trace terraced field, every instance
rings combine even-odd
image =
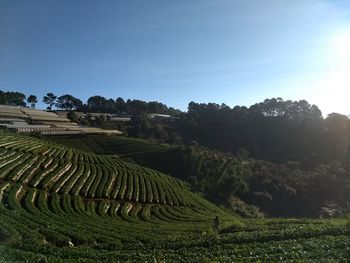
[[[124,162],[117,158],[109,158],[29,137],[0,131],[0,261],[9,262],[235,262],[279,261],[283,262],[299,260],[309,261],[326,260],[345,261],[350,254],[350,230],[345,220],[331,221],[289,220],[271,220],[247,221],[232,217],[196,194],[190,192],[187,185],[181,181],[147,168]],[[214,231],[210,226],[215,214],[220,217],[221,224],[219,232]]]
[[[0,165],[1,237],[0,241],[5,242],[31,241],[35,244],[46,244],[63,247],[67,246],[108,244],[119,241],[124,237],[128,243],[131,237],[140,240],[149,235],[161,224],[165,224],[167,230],[181,223],[180,229],[186,230],[186,226],[181,225],[196,222],[209,222],[217,214],[227,217],[225,213],[197,195],[190,192],[186,184],[156,171],[132,164],[125,163],[116,158],[107,158],[57,145],[52,144],[28,137],[5,132],[1,132],[0,143]],[[142,232],[146,230],[150,232],[146,235]]]
[[[100,155],[114,155],[116,154],[121,157],[133,157],[150,153],[161,153],[170,149],[175,148],[168,145],[167,146],[150,143],[142,139],[130,138],[129,137],[110,135],[111,136],[101,135],[85,135],[83,136],[56,136],[49,138],[52,140],[61,144],[72,146],[76,148],[81,150],[88,151],[96,153]]]

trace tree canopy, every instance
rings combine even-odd
[[[27,103],[30,103],[32,108],[35,108],[35,104],[39,101],[37,101],[37,97],[34,95],[30,95],[27,99]]]
[[[26,97],[23,93],[17,92],[4,92],[0,90],[0,104],[10,105],[15,106],[26,106],[26,105],[25,101]]]
[[[53,105],[55,105],[55,102],[57,98],[57,96],[56,96],[52,93],[47,93],[46,96],[43,97],[43,102],[48,105],[48,109],[51,110]]]
[[[84,105],[83,104],[81,100],[71,95],[67,94],[64,95],[59,97],[58,96],[55,106],[58,108],[66,110],[70,110],[80,108]]]

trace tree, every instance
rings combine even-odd
[[[166,114],[168,113],[167,109],[168,110],[167,106],[162,103],[156,101],[152,101],[148,103],[148,111],[151,113],[157,113]]]
[[[57,103],[54,105],[58,108],[60,108],[66,110],[70,110],[80,108],[84,105],[83,104],[81,100],[69,94],[66,94],[57,98]]]
[[[76,110],[81,109],[83,106],[83,102],[79,99],[74,97],[73,102],[73,108]]]
[[[107,99],[104,97],[98,95],[90,97],[87,101],[87,105],[89,109],[98,112],[103,112],[105,109],[107,105]]]
[[[15,106],[26,106],[26,105],[25,101],[26,97],[24,94],[17,92],[6,92],[0,91],[0,104],[10,105]]]
[[[6,104],[7,102],[7,98],[6,93],[0,90],[0,104]]]
[[[27,99],[27,103],[30,103],[31,104],[31,108],[33,109],[35,108],[35,104],[39,101],[37,101],[37,97],[34,95],[30,95]]]
[[[47,95],[43,97],[43,101],[44,103],[50,105],[47,108],[47,109],[52,110],[52,107],[55,103],[57,96],[56,96],[52,93],[47,93]]]
[[[328,153],[328,159],[341,161],[345,158],[349,156],[348,152],[349,150],[350,134],[349,136],[350,126],[350,121],[347,116],[335,113],[333,113],[328,115],[328,116],[325,120],[326,131],[326,135],[324,141],[327,147],[325,151]]]
[[[105,108],[106,112],[112,113],[116,111],[116,105],[114,100],[112,99],[108,99],[106,102]]]
[[[119,97],[116,100],[116,110],[117,112],[121,112],[125,111],[126,107],[126,104],[123,98]]]
[[[141,100],[132,100],[128,99],[126,103],[126,111],[131,114],[143,114],[148,112],[148,106],[146,102]]]

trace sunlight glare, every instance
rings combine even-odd
[[[331,43],[331,47],[334,53],[333,53],[336,58],[339,59],[349,59],[350,57],[350,32],[340,32],[342,33],[337,33]]]
[[[338,112],[344,114],[350,114],[349,98],[350,92],[350,30],[343,30],[345,31],[335,33],[334,35],[329,38],[327,48],[321,56],[324,56],[325,68],[320,74],[317,80],[316,80],[311,83],[311,87],[313,102],[321,107],[324,113]]]

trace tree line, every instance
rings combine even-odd
[[[58,96],[52,93],[47,93],[42,100],[47,106],[47,110],[53,110],[54,107],[60,110],[71,110],[87,112],[110,113],[118,113],[123,112],[132,115],[136,115],[150,113],[170,114],[174,116],[181,114],[181,111],[168,106],[162,103],[155,101],[148,102],[136,99],[132,100],[129,99],[125,101],[123,98],[119,97],[115,99],[110,98],[110,99],[98,95],[92,96],[84,104],[80,99],[68,94]],[[34,95],[29,95],[27,99],[25,94],[18,92],[5,92],[0,90],[0,104],[26,107],[28,102],[34,109],[36,103],[38,102],[38,98]]]
[[[294,101],[285,101],[280,98],[272,98],[247,108],[238,106],[231,108],[225,105],[220,105],[211,103],[205,104],[190,103],[187,114],[182,123],[181,134],[185,141],[195,140],[201,145],[225,152],[230,152],[235,154],[242,149],[248,150],[255,159],[262,159],[278,163],[287,163],[291,161],[303,168],[312,168],[319,164],[329,163],[333,161],[346,162],[350,160],[350,122],[347,116],[335,113],[329,114],[325,119],[317,106],[309,104],[306,100]]]
[[[255,104],[250,107],[240,106],[230,107],[224,104],[206,103],[208,104],[191,102],[189,103],[187,112],[180,114],[176,122],[155,122],[141,115],[134,118],[127,130],[129,135],[161,143],[180,144],[190,145],[195,144],[220,151],[236,154],[243,150],[249,153],[252,158],[265,160],[280,164],[291,164],[298,168],[307,170],[315,168],[318,164],[328,164],[334,161],[345,163],[350,162],[350,121],[348,117],[337,113],[333,113],[324,118],[320,109],[304,100],[296,101],[284,100],[280,98],[272,98]]]
[[[143,160],[135,160],[145,165],[158,169],[187,181],[198,191],[214,202],[236,206],[235,197],[258,207],[266,214],[278,216],[313,216],[334,211],[350,211],[349,203],[350,167],[350,119],[344,115],[333,113],[324,118],[319,108],[304,100],[294,101],[277,98],[267,99],[249,107],[241,106],[230,107],[224,104],[189,102],[188,112],[181,112],[158,102],[147,102],[139,100],[108,99],[101,96],[91,96],[86,103],[68,94],[59,97],[49,92],[43,99],[51,110],[55,107],[59,109],[88,112],[126,113],[133,116],[131,122],[126,123],[124,127],[111,127],[111,122],[99,120],[84,124],[108,128],[118,128],[130,136],[147,139],[159,143],[177,144],[186,147],[179,151],[173,151],[171,155],[162,153],[157,156],[142,156]],[[25,101],[32,103],[38,99],[16,92],[0,92],[0,104],[25,106]],[[174,121],[156,121],[146,117],[146,113],[160,113],[178,116]]]
[[[69,94],[57,96],[52,93],[47,93],[42,100],[50,111],[55,107],[59,109],[88,112],[125,113],[132,116],[132,122],[123,128],[130,136],[143,138],[162,143],[190,144],[194,143],[224,152],[236,154],[243,149],[249,152],[253,158],[271,161],[277,163],[292,163],[302,169],[311,169],[320,164],[326,164],[336,161],[344,163],[350,160],[350,122],[347,116],[335,113],[323,118],[321,111],[316,105],[312,105],[304,100],[297,101],[285,100],[278,98],[267,99],[250,107],[240,106],[230,107],[224,104],[189,102],[188,112],[182,112],[159,102],[148,102],[134,99],[125,101],[123,98],[109,99],[98,95],[90,97],[85,104],[79,99]],[[6,92],[0,91],[0,104],[25,106],[26,95],[18,92]],[[178,117],[175,122],[153,122],[144,116],[148,113],[155,113],[168,114]],[[36,103],[37,99],[34,95],[30,95],[27,100],[28,103]],[[95,125],[107,125],[105,123]]]

